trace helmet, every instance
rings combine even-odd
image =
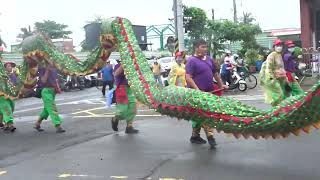
[[[235,54],[233,55],[234,59],[238,59],[239,57],[239,55],[237,54]]]
[[[226,50],[225,53],[227,54],[231,54],[231,51],[230,50]]]
[[[293,41],[291,40],[287,40],[285,43],[286,46],[290,48],[290,47],[294,47],[295,45]]]
[[[273,46],[278,46],[282,44],[282,41],[278,38],[274,40],[276,41],[273,42]]]

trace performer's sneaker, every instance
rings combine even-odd
[[[56,132],[57,133],[65,133],[67,131],[61,128],[63,127],[57,127]]]
[[[42,126],[34,126],[34,129],[38,131],[39,132],[43,132],[45,130],[40,127]]]
[[[111,120],[112,129],[115,131],[118,131],[118,126],[119,120],[118,120],[114,117],[112,117]]]
[[[128,134],[136,134],[140,131],[136,129],[131,126],[132,127],[126,127],[125,133]]]
[[[0,125],[0,129],[3,129],[4,127],[4,125],[1,121]]]
[[[211,149],[215,149],[217,145],[216,140],[215,142],[215,138],[211,137],[208,137],[208,142],[210,146]]]
[[[205,140],[199,136],[191,136],[190,141],[191,143],[196,144],[206,144],[206,140]]]
[[[6,127],[3,129],[4,133],[11,133],[9,132],[14,133],[16,129],[16,127],[12,126],[11,126],[10,127]]]

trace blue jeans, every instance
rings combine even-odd
[[[154,78],[157,83],[162,86],[161,75],[154,75]]]

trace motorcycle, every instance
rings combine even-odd
[[[237,69],[235,66],[232,70],[232,81],[230,85],[227,81],[226,83],[229,87],[229,90],[233,90],[237,88],[242,92],[246,91],[247,89],[247,85],[246,81],[242,78],[237,71]]]
[[[63,90],[67,92],[73,89],[78,89],[83,90],[85,87],[85,80],[84,76],[77,76],[73,75],[73,76],[68,75],[63,78],[62,79],[61,87],[62,89]]]
[[[85,88],[89,88],[92,87],[92,83],[93,85],[92,81],[91,76],[88,75],[84,76],[84,82],[85,86],[84,84]]]

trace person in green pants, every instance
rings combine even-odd
[[[57,108],[55,102],[55,97],[57,92],[59,92],[59,87],[57,81],[57,70],[52,64],[48,63],[44,68],[39,68],[38,72],[39,77],[40,77],[37,88],[41,89],[41,97],[43,101],[44,105],[44,107],[36,123],[34,128],[39,132],[44,131],[41,127],[41,125],[42,121],[46,119],[50,116],[51,120],[55,127],[57,133],[64,133],[65,131],[61,126],[62,121],[58,113]]]
[[[206,41],[202,39],[196,39],[193,43],[193,47],[194,55],[188,58],[186,66],[186,75],[187,87],[205,92],[212,92],[216,89],[214,89],[213,77],[217,81],[219,88],[223,88],[227,89],[229,87],[223,84],[221,78],[217,71],[217,66],[213,59],[209,56],[207,54],[208,47]],[[203,144],[207,143],[207,141],[203,139],[200,135],[201,128],[203,128],[206,134],[207,138],[209,144],[211,148],[215,148],[217,144],[215,140],[213,132],[213,128],[206,124],[206,123],[194,118],[192,121],[192,134],[190,138],[190,142],[194,144]]]
[[[115,131],[118,131],[118,124],[119,120],[126,120],[127,122],[127,126],[125,132],[125,133],[130,134],[135,134],[139,132],[140,131],[134,128],[133,127],[133,120],[136,115],[137,110],[136,109],[136,105],[135,98],[129,85],[128,86],[128,81],[125,76],[123,69],[119,61],[117,65],[114,68],[114,73],[116,85],[116,93],[115,91],[116,97],[116,114],[114,118],[113,117],[111,121],[112,125],[112,129]]]
[[[13,132],[17,129],[16,128],[13,124],[13,117],[14,101],[8,98],[6,98],[3,96],[1,96],[0,99],[0,121],[2,125],[3,129],[3,131],[6,133]]]
[[[2,127],[4,132],[6,133],[15,132],[16,128],[13,124],[13,119],[14,103],[15,103],[13,99],[7,98],[3,96],[1,96],[0,99],[0,127]],[[10,82],[14,85],[17,85],[18,80],[16,72],[12,69],[15,65],[15,63],[11,62],[6,62],[4,65],[5,68]]]

